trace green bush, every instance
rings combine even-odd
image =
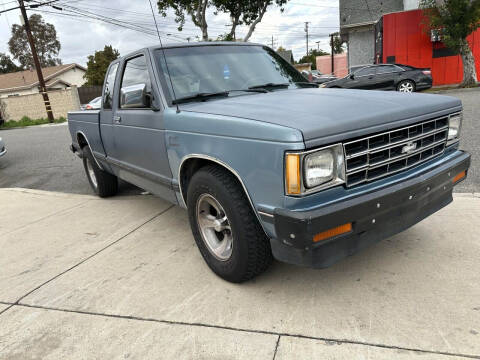
[[[9,129],[19,127],[24,127],[38,125],[47,124],[49,123],[48,119],[43,118],[39,119],[32,119],[26,116],[25,116],[18,120],[19,121],[11,120],[7,121],[0,125],[0,130],[3,129]],[[61,117],[57,119],[54,119],[54,123],[62,123],[66,121],[65,117]]]

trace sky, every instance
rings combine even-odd
[[[155,27],[148,0],[57,0],[55,4],[63,10],[56,10],[49,6],[40,7],[43,11],[28,10],[28,14],[39,13],[44,17],[45,21],[54,25],[62,47],[59,56],[64,64],[73,63],[85,65],[87,61],[87,56],[92,54],[97,50],[102,50],[105,45],[110,45],[119,50],[122,55],[143,47],[158,44],[158,38],[154,35]],[[306,54],[305,22],[309,22],[309,49],[318,48],[329,51],[329,43],[328,34],[339,30],[339,17],[338,0],[290,0],[282,13],[277,6],[271,6],[249,41],[272,45],[272,35],[275,50],[280,46],[293,50],[295,61]],[[188,36],[195,42],[195,37],[201,35],[201,31],[188,20],[183,31],[179,32],[172,13],[168,13],[166,17],[156,16],[163,43],[187,42]],[[14,10],[0,14],[0,52],[8,52],[8,41],[11,35],[11,25],[20,22],[20,10]],[[229,32],[230,17],[225,13],[214,14],[213,9],[209,9],[207,17],[210,39]],[[110,24],[92,18],[97,14],[144,28],[148,33],[140,32]],[[16,0],[0,0],[0,11],[17,6]],[[72,7],[88,11],[93,14],[89,17],[72,16]],[[237,39],[245,35],[248,28],[244,26],[237,29]],[[32,0],[45,3],[52,0]],[[152,0],[155,11],[156,0]]]

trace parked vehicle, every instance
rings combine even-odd
[[[99,110],[101,107],[102,97],[96,97],[87,104],[85,105],[84,110]]]
[[[338,78],[332,75],[327,75],[323,74],[317,70],[312,70],[310,71],[304,70],[301,72],[308,81],[311,82],[318,84],[322,84],[326,82],[332,81]]]
[[[470,155],[458,149],[462,118],[462,103],[456,98],[416,93],[410,96],[394,93],[313,88],[298,71],[271,49],[262,45],[247,43],[211,42],[146,48],[115,60],[109,67],[104,85],[101,111],[70,112],[68,118],[72,142],[71,148],[83,161],[88,180],[94,192],[101,197],[116,195],[119,177],[175,204],[186,207],[194,238],[205,261],[214,272],[228,281],[241,282],[252,278],[266,270],[273,258],[293,264],[320,268],[329,266],[371,244],[404,230],[450,203],[454,186],[465,178],[470,164]]]
[[[364,89],[371,90],[393,90],[410,93],[415,91],[424,90],[432,87],[432,77],[430,69],[422,69],[400,64],[382,64],[375,65],[352,67],[353,71],[346,77],[326,83],[322,87],[335,88]]]
[[[1,157],[6,154],[7,151],[6,148],[5,144],[1,137],[0,138],[0,157]]]
[[[313,70],[312,69],[313,81],[318,84],[322,84],[326,82],[332,81],[338,79],[332,74],[324,74],[317,70]]]

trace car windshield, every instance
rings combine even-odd
[[[162,82],[163,87],[168,89],[167,93],[169,102],[173,100],[196,96],[198,94],[211,94],[223,92],[236,91],[235,94],[243,94],[237,90],[244,90],[254,88],[264,88],[269,91],[277,91],[305,86],[305,78],[294,68],[279,55],[267,47],[251,45],[206,45],[165,49],[165,56],[171,78],[171,84],[168,76],[164,58],[161,48],[155,51],[156,60],[160,67],[160,73],[163,77]],[[174,95],[171,89],[173,83]],[[256,94],[252,92],[248,94]]]

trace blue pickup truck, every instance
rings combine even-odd
[[[72,140],[71,148],[83,161],[87,177],[95,193],[101,197],[115,196],[119,178],[187,209],[192,232],[201,254],[210,268],[221,277],[232,282],[246,281],[265,271],[274,258],[288,263],[317,268],[327,267],[367,246],[404,230],[451,203],[453,186],[466,178],[471,155],[458,149],[462,120],[462,103],[455,98],[424,94],[408,94],[336,89],[319,89],[317,85],[307,82],[301,74],[273,50],[260,44],[212,42],[151,47],[139,50],[112,62],[105,77],[101,110],[69,113],[68,122]]]

